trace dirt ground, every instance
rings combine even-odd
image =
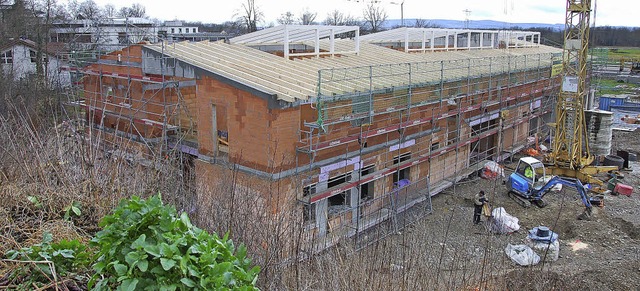
[[[634,191],[631,197],[620,195],[605,195],[604,207],[594,207],[592,219],[588,221],[576,219],[584,209],[576,190],[566,187],[560,192],[551,192],[543,198],[548,205],[544,208],[533,207],[524,208],[507,196],[507,190],[501,181],[489,181],[475,177],[464,181],[432,198],[433,213],[412,226],[405,228],[401,234],[385,239],[383,243],[395,256],[388,264],[400,270],[391,276],[400,275],[409,279],[401,282],[407,289],[438,290],[444,289],[453,290],[640,290],[640,167],[640,162],[630,162],[630,168],[622,171],[624,177],[620,182],[633,186]],[[510,261],[503,251],[507,244],[523,244],[529,230],[540,225],[547,226],[559,235],[560,245],[559,259],[555,262],[548,258],[535,266],[521,267]],[[504,235],[493,234],[487,231],[488,223],[473,226],[473,197],[481,188],[487,192],[492,207],[504,207],[507,212],[519,219],[520,231]],[[616,146],[621,148],[638,143],[637,132],[629,136],[618,136]],[[577,243],[584,244],[582,249],[571,247]],[[512,161],[516,162],[519,156],[514,156]],[[505,176],[512,172],[506,168]],[[634,151],[639,147],[625,148]]]

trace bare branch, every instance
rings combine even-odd
[[[314,22],[317,16],[317,13],[313,13],[306,9],[307,10],[303,11],[299,19],[300,20],[300,24],[305,25],[309,25],[314,24]]]
[[[388,16],[385,10],[379,6],[372,2],[368,4],[367,8],[363,11],[363,15],[365,28],[372,32],[376,32],[380,31],[383,24],[387,20]]]

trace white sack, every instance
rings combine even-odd
[[[520,228],[519,223],[519,219],[507,213],[503,207],[499,207],[492,210],[492,232],[502,234],[511,233],[519,230]]]
[[[525,245],[514,245],[508,244],[505,249],[505,252],[510,259],[515,263],[519,265],[524,266],[534,265],[539,264],[540,258],[529,246]]]

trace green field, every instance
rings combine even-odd
[[[610,47],[606,47],[602,49],[608,49],[608,58],[612,60],[616,60],[618,61],[622,59],[629,60],[633,59],[637,59],[640,60],[640,48],[632,47],[624,47],[618,48]]]
[[[637,95],[640,91],[640,85],[636,84],[628,83],[624,83],[618,82],[613,79],[599,79],[595,81],[594,85],[596,85],[598,91],[598,95],[611,94],[617,95],[622,94],[626,94]]]

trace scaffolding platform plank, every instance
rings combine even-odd
[[[448,152],[468,145],[481,139],[498,133],[499,128],[495,128],[477,136],[469,138],[456,144],[453,144],[428,154],[422,155],[412,160],[407,161],[392,168],[386,168],[375,173],[364,176],[358,181],[348,183],[330,188],[325,191],[317,193],[314,195],[303,199],[303,203],[313,203],[339,194],[343,192],[359,186],[392,174],[398,171],[424,162]],[[506,128],[511,128],[550,112],[550,109],[539,113],[520,118],[507,125]]]

